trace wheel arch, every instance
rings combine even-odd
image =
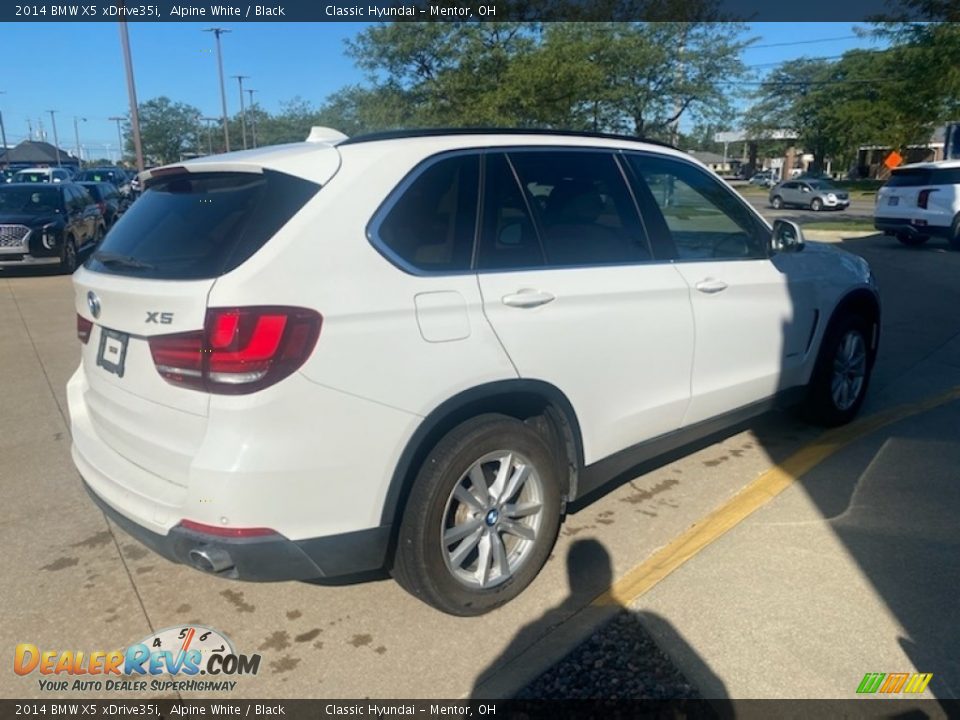
[[[561,468],[566,467],[569,472],[561,473],[561,494],[567,500],[576,496],[579,474],[584,465],[582,438],[578,420],[572,405],[566,395],[554,385],[540,380],[513,379],[483,384],[457,394],[442,403],[427,415],[408,441],[393,472],[382,510],[381,525],[392,525],[390,553],[388,557],[392,558],[399,524],[417,472],[430,451],[442,437],[454,427],[471,418],[484,413],[497,413],[534,423],[535,427],[552,439],[554,447],[558,450],[558,462]]]
[[[824,335],[825,338],[831,326],[847,313],[857,313],[873,323],[872,335],[870,339],[871,363],[874,361],[878,347],[880,330],[881,308],[879,300],[875,292],[867,288],[862,287],[854,290],[842,297],[835,307],[832,313]]]

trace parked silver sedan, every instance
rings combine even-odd
[[[828,181],[820,179],[807,179],[805,180],[791,180],[777,184],[770,190],[769,201],[772,207],[776,209],[791,206],[808,208],[814,211],[819,211],[826,208],[831,209],[844,209],[850,205],[849,193],[841,190]]]

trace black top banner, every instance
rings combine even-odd
[[[95,720],[136,717],[148,720],[179,720],[183,718],[282,718],[286,720],[375,720],[405,718],[421,720],[449,720],[453,718],[470,718],[474,720],[636,720],[643,718],[678,720],[770,720],[805,720],[809,718],[845,718],[849,720],[871,720],[875,718],[957,718],[960,707],[957,700],[874,700],[865,698],[842,700],[531,700],[387,700],[365,699],[315,700],[235,699],[211,700],[145,699],[85,700],[0,700],[0,718],[60,718]]]
[[[755,22],[784,21],[862,22],[879,20],[902,21],[960,21],[960,0],[808,0],[801,2],[765,0],[394,0],[389,2],[357,0],[263,0],[257,3],[233,0],[214,2],[203,0],[146,0],[142,3],[114,0],[110,2],[84,0],[80,2],[39,0],[35,2],[5,2],[0,5],[0,22],[198,22],[380,22],[401,21],[424,22],[482,22],[497,21],[520,22],[741,21]]]

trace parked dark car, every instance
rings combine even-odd
[[[102,239],[103,223],[99,210],[87,190],[74,183],[13,183],[0,185],[0,268],[14,266],[59,265],[62,272],[71,273],[76,269],[80,252],[95,246]]]
[[[105,231],[109,229],[130,204],[130,200],[122,196],[119,190],[110,182],[78,182],[77,184],[83,187],[87,190],[101,212],[103,218]]]
[[[122,195],[127,195],[130,191],[130,184],[128,175],[124,169],[117,167],[101,167],[97,168],[89,168],[82,171],[73,179],[77,182],[108,182],[114,185]]]

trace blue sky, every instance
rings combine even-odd
[[[56,125],[61,146],[72,151],[75,146],[74,117],[86,117],[86,122],[78,121],[80,143],[95,157],[117,152],[117,126],[106,118],[127,114],[128,104],[117,23],[35,23],[1,24],[5,62],[0,81],[0,104],[9,145],[27,138],[29,120],[35,135],[41,122],[50,142],[53,138],[49,110],[56,110]],[[229,113],[239,111],[238,82],[228,76],[240,74],[250,76],[243,87],[256,89],[256,101],[271,113],[280,109],[282,103],[298,95],[315,105],[344,85],[361,82],[366,79],[344,52],[344,40],[357,35],[365,23],[243,23],[223,24],[232,31],[222,37]],[[163,95],[198,107],[205,116],[221,114],[213,35],[201,31],[206,25],[195,23],[143,23],[129,23],[131,44],[139,102]],[[853,23],[752,23],[749,28],[758,45],[745,51],[744,61],[762,72],[783,61],[802,56],[833,57],[855,47],[871,47],[871,41],[855,37]]]

